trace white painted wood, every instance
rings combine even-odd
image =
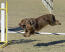
[[[2,7],[1,12],[1,41],[5,41],[5,12],[4,7],[5,9],[5,3],[1,3],[1,9]]]

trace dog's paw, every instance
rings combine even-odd
[[[26,37],[30,37],[30,34],[26,34],[26,33],[22,36]]]

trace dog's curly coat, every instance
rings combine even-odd
[[[25,29],[25,34],[24,35],[25,37],[29,37],[30,35],[34,34],[35,31],[39,31],[39,30],[47,25],[55,26],[56,25],[61,25],[61,23],[57,20],[56,20],[54,15],[52,14],[45,14],[47,15],[43,15],[37,18],[26,18],[22,20],[21,21],[19,24],[20,27]]]

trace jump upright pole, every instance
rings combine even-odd
[[[1,45],[0,46],[2,48],[4,47],[7,46],[8,42],[7,38],[8,30],[7,25],[8,27],[8,21],[7,23],[8,19],[8,4],[7,0],[5,0],[5,3],[1,3],[1,9],[0,7],[1,13],[1,38],[0,43],[4,43]]]

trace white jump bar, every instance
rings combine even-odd
[[[34,34],[36,34],[40,35],[38,34],[42,35],[44,34],[51,35],[65,35],[65,33],[54,33],[42,32],[37,32]],[[18,32],[12,31],[8,31],[8,33],[26,33],[24,32]]]

